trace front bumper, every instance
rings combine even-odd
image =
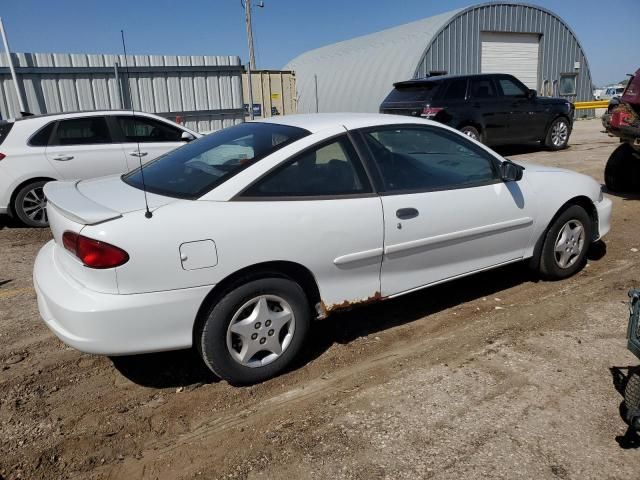
[[[110,355],[123,355],[189,348],[192,344],[193,325],[199,308],[213,286],[208,286],[149,293],[124,295],[99,293],[86,288],[68,275],[58,265],[54,254],[57,247],[54,241],[49,241],[40,251],[34,264],[34,282],[40,314],[47,326],[65,343],[83,352]]]
[[[596,240],[600,239],[610,231],[612,210],[613,202],[608,198],[604,197],[602,201],[595,203],[597,213],[598,221],[598,236]]]

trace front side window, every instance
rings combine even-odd
[[[345,136],[313,148],[306,151],[289,161],[262,180],[252,186],[242,194],[246,197],[307,197],[344,195],[370,193],[371,189],[366,177],[364,170],[349,139]]]
[[[366,141],[370,148],[383,180],[385,190],[392,192],[404,192],[460,188],[495,182],[499,177],[493,160],[490,155],[464,138],[456,134],[442,130],[408,127],[366,131],[364,135]]]
[[[221,130],[193,141],[142,166],[146,188],[150,192],[172,197],[191,199],[198,198],[252,164],[281,148],[309,134],[306,129],[269,123],[250,122],[241,124]],[[122,177],[125,182],[137,188],[143,189],[141,169],[137,169]]]
[[[157,142],[180,142],[183,131],[157,120],[138,116],[118,116],[117,120],[124,136],[126,142],[138,142],[142,143]]]
[[[560,78],[559,91],[560,95],[576,95],[576,79],[578,77],[574,74],[562,74]]]
[[[499,78],[498,83],[501,89],[504,96],[509,97],[514,97],[525,98],[527,93],[526,89],[517,83],[512,80],[508,78]]]
[[[111,136],[104,117],[82,117],[73,119],[59,121],[56,130],[49,144],[62,146],[75,145],[102,144],[112,143]]]
[[[495,88],[492,79],[488,78],[478,78],[471,80],[470,96],[475,99],[481,99],[492,98],[496,97]]]

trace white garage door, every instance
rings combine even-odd
[[[482,45],[481,56],[481,73],[505,73],[513,75],[530,88],[537,89],[539,40],[539,34],[481,32]]]

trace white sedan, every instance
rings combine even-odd
[[[197,347],[209,369],[235,385],[258,382],[280,373],[302,349],[312,319],[358,304],[386,299],[480,271],[526,260],[546,278],[559,279],[572,275],[584,265],[588,246],[608,232],[612,205],[592,178],[557,168],[515,164],[456,131],[432,121],[388,115],[348,114],[294,115],[234,126],[194,141],[126,175],[91,180],[47,183],[48,212],[54,239],[42,248],[35,263],[34,278],[40,314],[59,339],[84,352],[119,355]]]

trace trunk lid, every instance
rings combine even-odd
[[[118,175],[88,180],[62,181],[51,182],[45,185],[44,192],[48,201],[61,214],[70,220],[82,225],[93,225],[116,219],[127,213],[145,209],[145,203],[144,192],[127,184]],[[154,209],[175,201],[176,199],[155,194],[147,193],[147,197],[150,209]]]

